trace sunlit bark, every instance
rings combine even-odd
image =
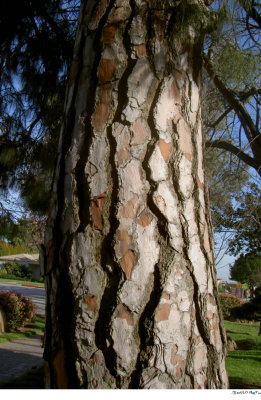
[[[205,184],[200,106],[200,39],[193,28],[180,19],[180,1],[166,1],[88,0],[83,4],[65,105],[65,112],[46,239],[46,273],[48,293],[45,356],[48,363],[47,387],[63,388],[226,388],[227,380],[224,363],[225,338],[219,313],[213,257],[212,235]],[[188,1],[190,8],[196,4],[205,9],[204,1]]]

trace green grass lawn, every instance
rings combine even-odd
[[[45,322],[45,316],[37,314],[36,314],[34,318],[28,323],[25,326],[21,331],[15,332],[8,332],[0,334],[0,343],[13,340],[18,339],[25,337],[31,336],[31,335],[44,332]]]
[[[261,388],[261,336],[258,336],[259,327],[259,323],[251,324],[246,324],[235,322],[225,321],[225,326],[227,333],[237,344],[238,350],[228,353],[226,360],[226,366],[229,377],[230,385],[230,389],[238,389]]]
[[[4,283],[8,283],[8,282],[12,283],[16,283],[30,286],[37,286],[44,287],[44,283],[40,282],[34,282],[25,280],[21,280],[9,279],[0,278],[0,282]]]

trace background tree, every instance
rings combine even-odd
[[[247,192],[248,196],[253,188],[253,198],[260,197],[260,191],[254,183],[261,184],[254,171],[260,172],[260,120],[259,116],[260,102],[260,27],[255,21],[253,17],[258,18],[259,11],[257,2],[249,1],[242,2],[232,1],[226,2],[220,1],[214,3],[214,7],[218,7],[222,14],[217,29],[210,34],[205,42],[205,52],[204,63],[207,73],[204,78],[204,129],[206,137],[206,145],[207,168],[212,215],[217,244],[216,249],[216,258],[218,263],[228,252],[238,255],[238,251],[247,252],[252,251],[250,246],[242,246],[247,229],[260,241],[260,227],[248,216],[252,213],[256,214],[258,206],[254,200],[252,205],[248,201],[248,209],[244,216],[242,212],[239,218],[238,214]],[[254,153],[251,146],[254,142],[256,147]]]
[[[231,314],[232,318],[240,319],[241,320],[256,321],[260,321],[259,330],[258,336],[259,335],[261,335],[261,297],[260,295],[261,287],[257,287],[254,291],[253,296],[250,300],[250,301],[240,305],[236,307],[231,310]],[[261,273],[259,277],[259,283],[260,281]]]
[[[0,35],[1,39],[0,56],[0,86],[1,90],[0,109],[0,191],[14,186],[32,210],[47,211],[49,194],[56,153],[58,133],[60,129],[67,70],[70,63],[75,32],[76,16],[79,4],[75,1],[71,0],[43,1],[35,0],[30,1],[22,0],[16,5],[16,13],[13,12],[13,4],[5,0],[1,2],[0,11]]]
[[[228,250],[230,254],[236,256],[240,254],[245,254],[249,253],[256,254],[260,253],[261,231],[261,214],[260,205],[261,195],[259,187],[255,183],[251,183],[242,190],[242,193],[237,193],[234,198],[234,205],[224,199],[224,205],[217,200],[216,204],[212,204],[215,227],[217,232],[222,232],[226,234],[231,234],[228,246]]]
[[[245,167],[241,162],[237,162],[229,152],[211,147],[206,150],[206,172],[208,185],[211,213],[212,220],[215,239],[215,254],[217,267],[222,262],[223,258],[228,252],[233,243],[237,243],[235,237],[241,235],[244,228],[251,230],[247,215],[242,214],[241,219],[235,217],[236,211],[240,204],[240,200],[246,190],[250,190],[247,186],[250,179]],[[255,209],[256,205],[252,204],[251,210]],[[248,214],[251,212],[248,209]]]
[[[261,206],[260,208],[261,195],[259,187],[252,183],[243,194],[238,199],[238,205],[230,217],[226,219],[225,225],[228,227],[236,227],[236,233],[229,246],[230,253],[234,255],[247,253],[258,254],[261,250]]]
[[[258,3],[252,0],[245,1],[230,1],[226,4],[220,0],[220,8],[225,16],[219,30],[214,31],[209,37],[207,43],[207,52],[204,56],[204,65],[213,84],[212,89],[209,94],[213,103],[213,94],[217,104],[223,104],[223,111],[218,107],[216,111],[216,119],[211,118],[209,122],[206,121],[208,129],[212,129],[211,139],[206,145],[223,149],[233,154],[260,174],[261,146],[260,121],[260,19]]]
[[[215,231],[219,231],[224,228],[224,220],[228,221],[230,216],[235,210],[236,205],[245,189],[249,181],[249,176],[245,169],[245,166],[234,162],[229,153],[223,150],[222,151],[213,147],[206,150],[206,173],[207,177],[213,225]]]
[[[0,204],[0,255],[4,256],[5,255],[31,252],[35,253],[39,251],[38,248],[43,241],[46,217],[42,212],[33,212],[29,209],[24,207],[24,204],[19,197],[4,195]]]
[[[48,199],[54,158],[51,154],[57,143],[57,133],[60,128],[66,71],[69,65],[75,24],[75,12],[78,6],[77,2],[42,2],[32,1],[29,8],[22,1],[15,20],[11,8],[7,3],[3,3],[6,9],[1,13],[8,22],[2,19],[1,24],[4,28],[1,32],[2,42],[1,77],[2,90],[5,94],[2,99],[1,144],[1,188],[6,188],[15,183],[31,209],[45,211]],[[243,6],[239,5],[233,19],[225,22],[222,40],[214,40],[213,34],[206,48],[213,50],[205,58],[205,64],[211,78],[215,84],[214,89],[221,108],[217,109],[221,111],[210,123],[210,127],[217,136],[213,137],[218,148],[223,139],[224,127],[226,128],[226,139],[229,144],[226,148],[258,171],[259,167],[257,163],[258,146],[252,147],[253,142],[259,142],[255,131],[251,131],[251,121],[246,118],[248,113],[256,124],[257,132],[259,121],[259,95],[256,80],[259,62],[257,51],[251,51],[250,39],[258,49],[257,35],[259,34],[258,25],[253,25],[253,21],[258,20],[255,2],[251,8],[241,2]],[[235,58],[240,66],[237,71],[244,70],[246,58],[253,74],[245,74],[246,84],[240,86],[237,79],[235,85],[235,74],[227,76],[220,66]],[[201,14],[201,26],[208,18],[202,9],[177,1],[175,6],[179,4],[180,21],[195,20],[195,10]],[[90,213],[95,220],[98,227],[101,223],[100,209],[104,201],[97,197]],[[85,191],[86,182],[80,183],[81,168],[84,163],[82,155],[77,163],[77,191]],[[97,94],[95,101],[87,103],[92,110],[100,103],[100,119],[109,106],[103,103]],[[146,59],[145,55],[138,54],[138,45],[145,45],[136,41],[133,52],[129,57],[133,64],[127,63],[130,69],[135,65],[135,57]],[[88,206],[84,206],[84,199],[79,204],[81,221],[88,219]],[[242,47],[243,42],[239,37],[242,22],[244,22],[244,36],[247,32],[248,42]],[[127,266],[132,265],[131,259],[136,257],[135,251],[131,248],[127,255]],[[127,80],[128,73],[126,71],[119,90],[129,87]],[[156,46],[151,39],[155,33],[153,29],[147,35],[152,51]],[[236,38],[229,43],[225,40],[231,27]],[[97,71],[101,86],[108,88],[108,82]],[[89,176],[95,175],[96,166],[92,163],[87,165],[92,171]],[[126,28],[123,44],[126,48],[129,37]],[[242,128],[248,133],[247,141],[242,139]],[[152,111],[148,120],[151,129],[154,115]],[[112,99],[117,98],[118,89],[114,87]],[[252,155],[245,150],[246,145],[252,148]],[[100,65],[101,71],[111,68]],[[188,85],[191,97],[193,86]],[[116,140],[111,146],[120,146]],[[249,112],[249,107],[253,108],[255,114]],[[110,186],[116,187],[114,179]],[[97,33],[96,44],[100,43]],[[92,140],[86,139],[87,146]],[[98,64],[99,56],[94,60]],[[72,200],[72,212],[75,204]],[[111,24],[111,31],[116,28]],[[124,103],[124,97],[119,103]],[[116,115],[120,114],[118,107]],[[150,174],[146,168],[146,175]],[[105,97],[111,94],[106,92]],[[126,104],[129,93],[125,99]],[[73,107],[70,112],[74,114]],[[101,165],[96,169],[100,171]],[[154,72],[158,73],[157,67]]]
[[[245,254],[247,255],[242,255],[236,260],[234,264],[230,269],[230,279],[243,283],[247,283],[250,287],[251,292],[253,296],[254,287],[261,285],[261,256],[258,254]]]

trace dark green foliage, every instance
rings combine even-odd
[[[237,48],[231,44],[230,40],[228,39],[226,46],[220,50],[220,52],[216,57],[216,66],[219,73],[226,81],[226,83],[234,87],[240,88],[242,86],[242,82],[249,85],[253,84],[259,65],[260,60],[260,56],[246,52]]]
[[[248,320],[261,321],[261,286],[257,288],[256,287],[254,294],[254,298],[249,302],[242,305],[231,310],[231,317],[244,320]]]
[[[14,223],[11,213],[5,213],[1,216],[0,221],[0,225],[1,239],[5,239],[10,241],[11,239],[12,238],[17,236],[18,228],[17,224]],[[0,255],[6,255],[1,253],[1,245],[0,248]]]
[[[31,273],[29,269],[26,266],[17,264],[17,263],[10,261],[5,263],[3,268],[0,271],[2,274],[3,277],[5,272],[7,275],[11,275],[16,277],[17,278],[31,278]]]
[[[243,195],[238,197],[238,206],[225,222],[226,226],[229,227],[238,226],[239,228],[234,238],[230,243],[230,254],[237,255],[240,253],[252,253],[256,254],[261,252],[261,195],[260,188],[254,184],[250,184],[248,190]]]
[[[230,279],[243,283],[248,283],[252,287],[260,284],[261,280],[261,255],[249,254],[245,254],[247,255],[242,255],[236,260],[234,264],[230,269],[230,275],[231,275]]]
[[[185,31],[188,26],[191,26],[195,28],[196,33],[198,32],[202,33],[207,31],[210,32],[215,29],[217,20],[217,13],[212,13],[207,9],[201,5],[188,1],[181,1],[179,5],[176,10],[176,23],[178,24],[178,28]]]
[[[0,221],[0,230],[1,234],[0,241],[0,256],[16,254],[23,253],[38,253],[38,245],[42,243],[45,224],[45,218],[40,214],[35,211],[35,214],[31,213],[26,215],[23,217],[16,220],[10,217],[5,214],[1,216]],[[30,198],[33,209],[33,205],[37,206],[35,203],[35,198]],[[40,186],[38,193],[41,193],[42,186]]]
[[[0,87],[1,91],[0,100],[0,189],[5,189],[13,185],[22,190],[22,195],[27,205],[33,209],[46,213],[52,174],[56,155],[58,135],[61,122],[67,75],[71,59],[80,1],[74,0],[34,0],[30,1],[22,0],[16,3],[14,13],[14,4],[5,0],[0,3]]]
[[[4,272],[3,273],[1,269],[0,271],[0,279],[9,280],[15,280],[24,281],[24,282],[28,281],[28,278],[23,278],[19,277],[19,280],[16,275],[10,274]]]
[[[239,306],[241,307],[236,307],[230,310],[230,314],[232,318],[242,320],[247,320],[252,321],[252,320],[256,321],[260,321],[261,319],[261,303],[252,302],[252,301]]]
[[[37,212],[41,211],[42,213],[46,213],[48,208],[48,202],[50,197],[51,177],[46,175],[45,171],[42,171],[40,174],[36,175],[32,173],[28,173],[27,177],[21,186],[21,197],[25,200],[27,207],[29,207],[32,212]]]
[[[261,303],[261,286],[259,286],[255,289],[254,293],[254,297],[253,301],[260,303]]]
[[[214,148],[208,148],[206,154],[206,171],[207,175],[210,199],[210,203],[212,214],[212,218],[215,231],[218,231],[224,229],[229,229],[233,226],[233,230],[237,222],[232,225],[232,216],[235,212],[235,200],[241,196],[242,196],[243,188],[248,182],[249,176],[242,167],[232,162],[230,154],[221,150]]]
[[[231,315],[231,310],[237,306],[239,306],[241,305],[241,301],[235,296],[228,294],[220,293],[219,295],[220,303],[224,319],[230,319]]]
[[[261,193],[259,187],[252,182],[243,188],[242,186],[246,183],[247,177],[243,170],[238,169],[238,173],[226,164],[223,156],[217,158],[214,149],[207,155],[208,167],[207,172],[209,178],[210,202],[215,232],[224,232],[233,233],[233,237],[230,238],[228,250],[231,255],[237,256],[240,254],[250,254],[248,253],[258,254],[261,250]],[[218,167],[223,160],[224,162],[224,168]],[[210,157],[212,154],[213,160],[212,165]],[[240,282],[241,279],[232,278]],[[215,175],[215,169],[217,172]]]

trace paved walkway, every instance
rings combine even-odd
[[[32,368],[40,366],[43,362],[42,356],[43,352],[42,343],[42,335],[38,334],[27,338],[13,340],[8,342],[0,343],[0,381],[8,380],[23,374]]]

